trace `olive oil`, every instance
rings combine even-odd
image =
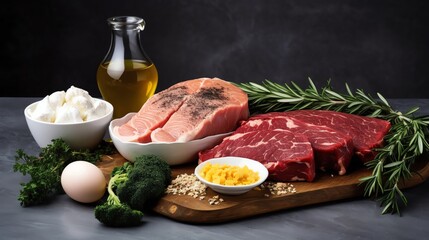
[[[158,73],[154,64],[142,61],[125,59],[126,60],[105,62],[98,67],[97,74],[97,83],[103,98],[114,106],[114,113],[113,118],[119,118],[131,112],[138,112],[143,105],[154,93],[156,89],[158,81]]]

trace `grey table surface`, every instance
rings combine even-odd
[[[27,127],[23,113],[25,106],[39,98],[2,98],[0,100],[0,234],[0,239],[136,239],[295,239],[428,239],[429,233],[429,185],[428,181],[405,191],[409,203],[407,207],[402,210],[402,216],[394,215],[381,215],[381,210],[375,202],[366,198],[349,199],[286,210],[220,224],[190,224],[178,222],[156,214],[145,214],[143,225],[135,228],[108,228],[103,226],[93,216],[93,206],[76,203],[65,195],[58,196],[51,204],[42,206],[22,208],[17,199],[20,188],[19,183],[29,179],[12,170],[17,149],[19,148],[31,154],[38,154],[40,149],[33,139]],[[394,99],[390,100],[395,109],[403,111],[412,106],[421,106],[419,114],[429,114],[429,99]]]

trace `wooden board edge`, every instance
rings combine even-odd
[[[350,178],[346,183],[327,187],[329,188],[318,187],[304,193],[277,197],[270,197],[269,200],[271,204],[267,204],[267,199],[258,200],[247,198],[245,202],[238,202],[228,205],[228,209],[220,207],[216,207],[206,210],[192,209],[188,207],[184,206],[168,197],[161,198],[157,205],[153,208],[154,212],[176,221],[196,224],[213,223],[221,223],[274,212],[294,208],[323,203],[359,197],[363,197],[363,185],[359,184],[358,178],[370,174],[369,170],[363,168],[363,172],[345,178]],[[412,177],[406,180],[400,182],[400,188],[403,189],[414,187],[426,181],[429,176],[429,161],[424,158],[413,165]],[[122,165],[126,160],[118,154],[110,156],[104,156],[102,163],[98,165],[105,175],[107,180],[113,167]],[[193,170],[192,166],[182,166],[182,170],[189,171]],[[179,173],[178,169],[174,169],[174,174]],[[188,196],[190,201],[196,200]],[[350,179],[355,182],[350,183]],[[233,214],[238,212],[241,214]]]
[[[226,209],[220,208],[214,208],[211,210],[207,210],[191,209],[171,201],[162,198],[156,207],[155,205],[154,211],[171,219],[182,222],[197,224],[209,224],[220,223],[242,219],[283,210],[340,200],[362,196],[362,190],[358,187],[349,185],[336,188],[336,191],[341,192],[341,195],[336,194],[332,194],[328,191],[322,190],[307,192],[299,194],[292,194],[285,197],[274,197],[269,200],[271,204],[267,204],[267,201],[250,201],[236,204]]]
[[[191,209],[169,200],[163,197],[153,210],[157,213],[176,221],[197,224],[211,224],[227,222],[241,219],[288,209],[348,199],[359,197],[364,197],[364,193],[363,186],[357,182],[353,184],[340,186],[333,186],[332,188],[320,189],[299,194],[294,194],[283,197],[275,197],[270,200],[272,204],[267,204],[266,201],[250,201],[236,204],[229,207],[226,212],[224,208],[214,208],[211,210],[205,210]],[[429,162],[419,167],[412,173],[412,177],[402,182],[400,188],[403,189],[414,187],[426,181],[429,176]],[[335,191],[341,194],[334,194],[333,191]],[[241,214],[233,214],[239,212]]]

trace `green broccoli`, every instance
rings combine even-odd
[[[115,193],[113,189],[117,187],[117,185],[127,180],[127,174],[126,169],[130,169],[131,165],[125,164],[120,168],[116,168],[113,172],[107,188],[109,194],[106,202],[100,205],[96,206],[95,211],[95,216],[99,221],[108,226],[115,227],[136,226],[141,224],[141,218],[143,217],[143,213],[138,210],[134,210],[127,205],[121,202],[119,198]]]
[[[95,208],[95,215],[98,220],[108,226],[134,226],[140,224],[143,215],[142,211],[150,209],[165,193],[165,190],[171,181],[171,170],[169,165],[157,156],[153,155],[144,155],[137,158],[134,163],[125,162],[123,166],[113,169],[108,187],[109,196],[104,204],[100,205]]]
[[[128,180],[119,185],[117,191],[118,197],[132,208],[142,211],[150,209],[165,193],[167,187],[171,181],[171,170],[168,164],[157,156],[153,155],[142,155],[144,156],[137,157],[134,163],[133,171],[130,171],[128,175]]]

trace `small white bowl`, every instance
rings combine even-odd
[[[230,156],[227,157],[213,158],[205,161],[201,163],[196,167],[194,172],[197,178],[207,186],[213,190],[219,193],[230,195],[238,195],[243,194],[260,185],[267,179],[268,175],[268,171],[266,167],[258,161],[246,158]],[[259,180],[253,184],[245,185],[233,186],[229,186],[218,184],[213,183],[206,180],[202,177],[200,173],[203,167],[208,163],[215,164],[235,166],[243,167],[246,166],[253,171],[258,172],[259,176]]]
[[[108,125],[112,118],[113,112],[113,106],[109,103],[101,99],[93,99],[96,101],[102,101],[108,106],[108,113],[100,118],[79,123],[55,123],[45,122],[33,119],[30,115],[30,111],[32,111],[40,101],[31,104],[25,108],[24,113],[27,124],[30,131],[37,144],[41,147],[45,147],[52,142],[53,139],[61,138],[74,149],[83,149],[96,147],[102,140],[106,132]]]
[[[116,136],[113,131],[114,127],[122,125],[129,121],[136,113],[130,113],[119,119],[112,120],[109,126],[109,132],[113,143],[120,154],[126,159],[132,162],[139,156],[146,154],[153,154],[158,156],[165,160],[170,165],[178,165],[188,163],[198,159],[198,152],[212,147],[221,142],[223,138],[231,134],[232,133],[227,133],[210,136],[204,138],[186,142],[158,143],[147,143],[127,142],[123,141]]]

